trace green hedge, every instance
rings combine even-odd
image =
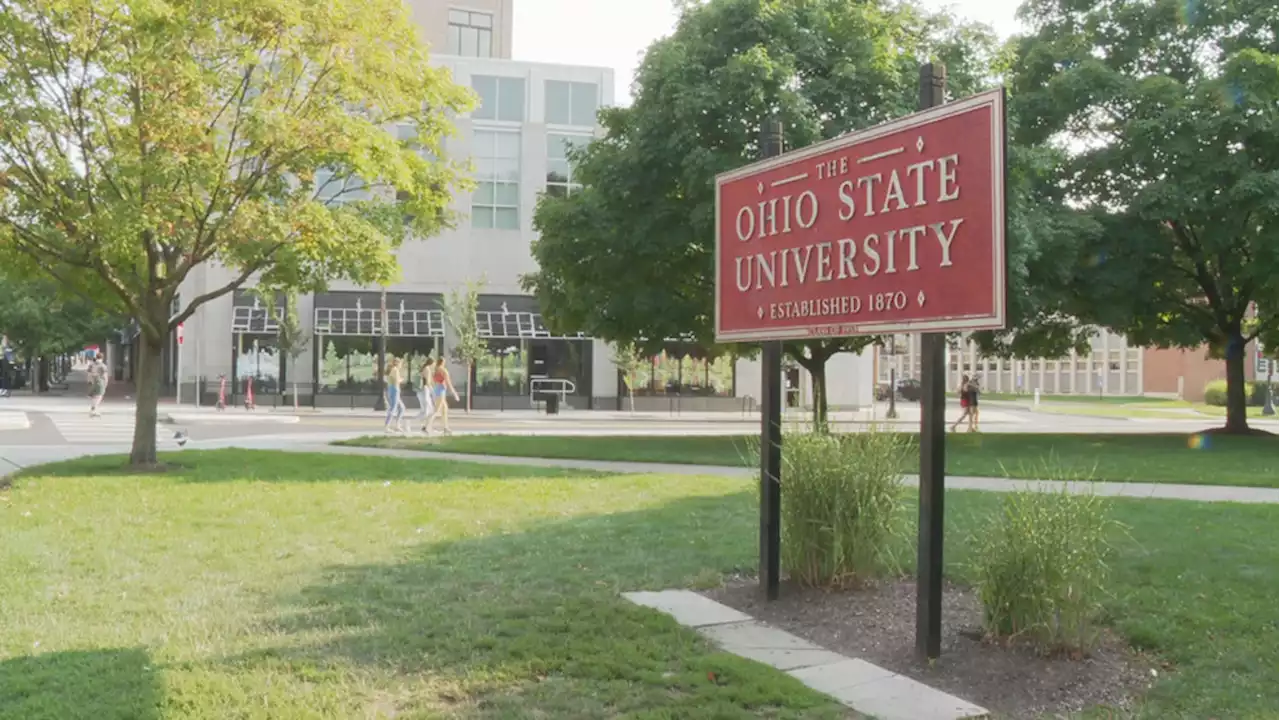
[[[1225,380],[1215,380],[1206,385],[1204,391],[1204,400],[1206,404],[1214,406],[1225,407],[1227,403],[1227,384]],[[1262,407],[1265,403],[1266,381],[1249,381],[1247,385],[1247,405]]]

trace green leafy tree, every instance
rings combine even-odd
[[[532,248],[540,270],[524,279],[526,288],[535,292],[550,324],[560,331],[580,331],[617,343],[644,336],[647,351],[656,351],[664,338],[691,336],[707,347],[714,343],[714,223],[715,175],[757,160],[761,122],[772,114],[783,120],[786,148],[797,148],[911,113],[918,107],[918,60],[932,56],[948,63],[951,95],[961,97],[992,85],[1004,51],[988,29],[909,6],[824,0],[762,3],[757,0],[714,0],[685,4],[674,34],[651,45],[637,71],[633,106],[603,110],[599,118],[606,136],[571,154],[575,180],[585,187],[566,196],[543,196],[534,215],[540,236]],[[826,363],[836,352],[861,350],[875,341],[874,337],[786,343],[787,353],[813,376],[815,426],[826,425]]]
[[[484,338],[480,337],[477,321],[477,313],[479,309],[479,296],[484,284],[482,281],[467,281],[463,288],[451,290],[442,301],[444,312],[454,332],[455,338],[451,353],[456,361],[465,365],[467,373],[467,413],[471,410],[474,391],[473,377],[475,364],[487,354],[487,344]]]
[[[277,324],[277,342],[279,350],[284,354],[288,362],[288,374],[291,381],[294,407],[295,411],[299,408],[299,402],[296,367],[296,361],[308,348],[311,338],[310,334],[302,322],[298,309],[298,293],[291,290],[284,292],[280,298],[277,293],[259,289],[257,295],[267,310],[268,316]]]
[[[1278,161],[1277,9],[1273,3],[1186,3],[1163,0],[1095,4],[1066,0],[1030,0],[1021,12],[1034,31],[1020,41],[1014,83],[1021,109],[1019,139],[1027,143],[1057,142],[1065,151],[1056,174],[1069,202],[1089,214],[1095,229],[1083,235],[1079,254],[1062,259],[1073,270],[1072,289],[1080,300],[1074,313],[1122,332],[1135,344],[1208,348],[1227,362],[1227,432],[1248,433],[1244,361],[1249,340],[1276,334]],[[1255,318],[1249,309],[1256,300],[1259,313]]]
[[[81,350],[85,344],[98,343],[127,325],[127,319],[107,315],[87,300],[70,294],[51,280],[11,266],[0,277],[0,334],[7,337],[12,348],[23,358],[36,364],[38,376],[32,387],[42,392],[48,390],[51,357]]]
[[[634,390],[640,370],[648,364],[648,360],[636,343],[632,342],[615,342],[612,355],[612,362],[622,373],[626,383],[631,413],[635,413],[635,399]]]
[[[204,303],[231,292],[252,277],[263,287],[316,291],[336,277],[368,286],[393,280],[398,269],[392,252],[408,235],[429,236],[449,221],[450,186],[460,179],[458,168],[441,160],[441,138],[453,129],[448,114],[467,109],[473,96],[450,80],[447,69],[433,67],[401,0],[388,0],[165,2],[146,0],[10,0],[0,10],[0,229],[0,250],[26,255],[60,283],[93,298],[106,312],[134,317],[140,326],[136,429],[130,460],[135,465],[154,465],[161,350],[170,332]],[[176,313],[172,305],[195,266],[215,263],[231,271],[225,283],[182,294]],[[417,137],[401,142],[387,129],[394,125],[413,127]]]

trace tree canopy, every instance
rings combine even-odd
[[[127,318],[109,315],[87,300],[69,293],[51,280],[34,274],[19,273],[12,267],[0,275],[0,335],[5,335],[14,349],[29,359],[73,352],[82,349],[86,344],[99,343],[127,325]]]
[[[674,34],[650,46],[637,72],[632,107],[606,109],[600,114],[605,136],[573,154],[572,182],[582,187],[564,196],[543,197],[534,216],[540,236],[533,249],[540,269],[525,280],[537,295],[549,324],[562,331],[580,331],[612,341],[658,344],[667,338],[691,336],[704,345],[713,345],[715,175],[757,160],[761,124],[772,114],[783,121],[786,149],[798,148],[911,113],[917,109],[919,62],[933,59],[947,64],[950,97],[964,97],[996,84],[1008,55],[990,29],[906,4],[828,0],[801,3],[754,0],[713,0],[685,6]],[[1030,288],[1031,276],[1058,274],[1063,244],[1072,243],[1074,217],[1045,200],[1054,194],[1052,149],[1028,147],[1011,153],[1010,296],[1014,332],[982,337],[988,346],[1007,353],[1052,344],[1063,351],[1078,339],[1078,323],[1062,312],[1065,282],[1044,291]],[[821,366],[835,351],[860,349],[874,337],[787,344],[788,353],[820,381]]]
[[[1016,141],[1055,146],[1058,165],[1053,174],[1063,192],[1061,203],[1076,210],[1082,226],[1075,254],[1062,258],[1076,316],[1124,332],[1131,344],[1194,347],[1206,343],[1228,362],[1228,430],[1245,431],[1244,346],[1255,337],[1274,338],[1277,331],[1277,209],[1278,177],[1277,7],[1267,2],[1183,2],[1148,0],[1101,4],[1070,0],[1029,0],[1021,12],[1034,31],[1020,40],[1011,84],[1021,107]]]
[[[449,114],[469,107],[470,93],[450,81],[447,70],[431,66],[401,0],[215,0],[159,2],[152,0],[4,0],[0,2],[0,221],[0,252],[23,254],[62,284],[92,298],[107,311],[131,316],[139,322],[138,418],[132,462],[154,463],[154,421],[160,348],[167,334],[201,305],[250,281],[276,288],[320,289],[334,277],[369,284],[390,282],[397,273],[393,250],[407,235],[429,236],[450,220],[447,209],[459,169],[442,159],[441,138],[451,131]],[[193,268],[208,263],[229,269],[229,281],[179,294]],[[408,128],[410,139],[387,131],[393,127]]]

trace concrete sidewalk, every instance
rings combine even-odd
[[[1229,502],[1263,504],[1280,504],[1280,489],[1136,482],[1072,482],[981,477],[950,476],[946,480],[947,489],[1005,492],[1024,489],[1042,492],[1065,490],[1072,493],[1091,493],[1112,497],[1174,499],[1208,502]],[[440,452],[309,444],[301,444],[283,449],[298,452],[349,454],[418,459],[440,459],[491,464],[560,467],[630,474],[660,474],[690,476],[707,475],[756,477],[758,469],[745,467],[515,457]],[[918,485],[918,475],[905,475],[904,484]]]
[[[374,456],[421,460],[444,460],[502,465],[567,468],[626,474],[658,474],[688,476],[710,475],[752,478],[758,476],[756,468],[744,467],[498,456],[382,448],[338,446],[328,443],[363,435],[348,433],[318,433],[308,436],[277,435],[189,442],[185,448],[179,448],[162,434],[159,451],[235,448],[279,450],[288,452]],[[1280,504],[1280,489],[1139,482],[1071,482],[983,477],[950,476],[946,481],[947,489],[1004,492],[1026,489],[1042,492],[1065,490],[1074,493],[1092,493],[1108,497],[1171,499],[1204,502],[1228,502],[1258,504]],[[92,446],[81,445],[37,448],[0,447],[0,477],[19,468],[95,454],[128,452],[128,446]],[[919,477],[906,474],[903,484],[916,485]]]

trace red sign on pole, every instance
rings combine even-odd
[[[179,323],[176,328],[176,338],[179,345],[182,345],[184,340],[184,323]]]
[[[1004,92],[998,89],[718,175],[716,214],[716,335],[718,342],[756,341],[916,332],[947,332],[1005,328],[1006,309]]]

